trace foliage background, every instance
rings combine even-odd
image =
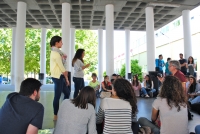
[[[34,78],[40,71],[40,55],[41,35],[41,30],[39,29],[26,29],[25,40],[25,73],[28,77],[29,73],[34,74]],[[86,52],[84,59],[85,63],[89,63],[92,65],[84,72],[89,75],[89,72],[93,72],[97,70],[97,40],[97,36],[95,32],[94,31],[84,30],[76,30],[75,41],[75,49],[81,48],[85,49],[85,54]],[[3,29],[0,29],[0,74],[5,74],[8,76],[10,73],[11,57],[12,37],[12,30],[7,28]],[[50,75],[50,46],[49,44],[51,37],[57,35],[61,36],[61,29],[49,29],[47,30],[46,39],[46,71],[47,75]]]
[[[139,81],[142,81],[142,68],[140,65],[139,67],[138,60],[131,60],[131,71],[132,75],[133,75],[137,74],[138,76]],[[123,77],[125,77],[125,70],[126,66],[127,65],[123,64],[121,70],[120,71],[120,75]]]

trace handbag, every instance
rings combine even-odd
[[[111,92],[109,92],[101,91],[100,96],[100,98],[104,99],[102,98],[107,98],[111,97]]]

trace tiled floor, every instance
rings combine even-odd
[[[43,129],[50,129],[54,128],[55,122],[54,124],[53,117],[53,109],[52,105],[53,99],[53,91],[42,91],[41,93],[40,102],[44,105],[45,109],[43,125]],[[151,116],[151,112],[152,106],[151,108],[152,102],[153,102],[155,98],[147,98],[149,99],[141,98],[137,98],[138,100],[137,106],[139,111],[137,115],[139,119],[139,117],[147,117],[149,120]],[[200,124],[200,116],[194,113],[194,117],[192,121],[189,121],[189,123],[188,127],[191,133],[193,131],[194,133],[194,127],[199,124]],[[4,102],[7,95],[11,91],[0,91],[0,108]],[[98,111],[98,107],[100,103],[100,99],[97,99],[97,106],[96,111]],[[48,130],[47,133],[44,132],[44,134],[51,133],[52,132]]]

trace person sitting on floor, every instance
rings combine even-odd
[[[97,77],[96,73],[92,73],[92,81],[89,82],[89,86],[91,86],[96,92],[96,97],[98,97],[99,99],[100,94],[99,90],[100,88],[100,84],[98,80],[97,81]]]
[[[76,98],[71,100],[67,99],[63,101],[60,108],[58,112],[58,118],[54,132],[54,134],[87,134],[85,133],[92,134],[97,134],[96,129],[95,119],[96,119],[95,109],[96,99],[95,92],[93,88],[89,86],[87,86],[82,89],[81,89],[79,94]]]
[[[134,74],[132,82],[132,86],[134,90],[136,96],[140,96],[141,85],[138,79],[138,77],[139,76],[135,75]]]
[[[188,96],[190,101],[192,101],[192,99],[193,99],[198,95],[196,95],[200,90],[200,84],[196,83],[196,80],[194,76],[190,75],[189,77],[189,81],[190,83],[187,90],[188,92]]]
[[[105,120],[103,132],[105,134],[117,133],[115,134],[134,134],[132,133],[137,134],[138,132],[139,126],[134,119],[135,124],[134,122],[132,126],[132,124],[133,120],[137,113],[137,100],[134,93],[132,86],[129,81],[128,81],[124,79],[116,79],[113,84],[112,90],[112,94],[111,98],[108,98],[102,99],[96,120],[97,124],[101,124]]]
[[[159,94],[156,100],[155,99],[152,105],[152,110],[151,121],[143,117],[139,118],[138,123],[142,126],[146,126],[150,127],[153,133],[156,134],[187,134],[189,133],[188,129],[187,102],[187,97],[186,97],[184,92],[183,87],[179,79],[173,76],[166,76],[161,87],[161,89]],[[156,125],[154,124],[157,122],[158,116],[160,117],[160,121],[161,122]]]
[[[28,78],[21,82],[20,90],[19,93],[15,92],[9,94],[6,99],[5,103],[3,105],[0,110],[0,134],[37,134],[39,129],[43,128],[42,127],[44,111],[44,108],[42,104],[38,102],[40,98],[40,88],[42,84],[37,80],[33,78]]]
[[[148,92],[150,95],[150,97],[153,97],[153,93],[157,91],[156,90],[152,88],[154,87],[153,81],[152,81],[150,76],[148,75],[145,76],[144,87],[143,86],[141,90],[142,94],[146,97],[149,97]]]

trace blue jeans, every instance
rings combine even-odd
[[[59,102],[61,95],[62,91],[64,94],[64,99],[68,99],[70,94],[70,92],[68,86],[66,86],[65,79],[63,75],[61,75],[59,79],[55,78],[52,77],[52,79],[54,83],[54,96],[53,105],[54,111],[54,115],[57,115],[59,107]]]
[[[200,134],[200,125],[197,125],[195,128],[195,132],[196,134]]]
[[[77,97],[80,90],[85,86],[84,83],[84,79],[82,78],[73,77],[74,87],[75,87],[74,94],[74,98],[76,98]]]
[[[141,90],[144,95],[147,95],[147,92],[146,88],[142,87]],[[154,89],[152,89],[149,91],[148,92],[153,92],[153,93],[157,91]]]
[[[151,122],[146,118],[145,117],[141,117],[138,119],[138,124],[139,122],[140,126],[147,126],[151,128],[151,132],[153,132],[155,134],[160,134],[160,128],[159,128]]]

